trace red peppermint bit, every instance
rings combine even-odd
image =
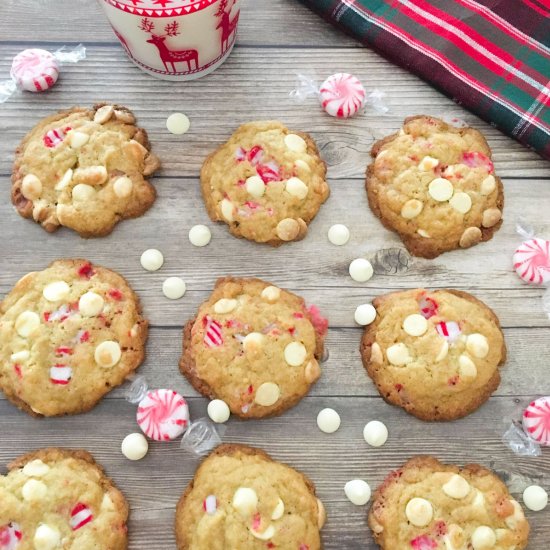
[[[458,383],[460,378],[459,377],[458,375],[455,375],[448,379],[448,385],[453,386],[454,386]]]
[[[267,212],[269,216],[273,216],[275,212],[274,209],[275,208],[270,207],[266,209]]]
[[[437,542],[426,535],[422,535],[410,541],[411,547],[415,550],[431,550],[437,548],[438,544]]]
[[[276,547],[274,543],[270,542],[269,541],[266,545],[267,548],[271,549]]]
[[[253,385],[249,385],[247,389],[247,393],[250,394],[252,394],[254,390]]]
[[[79,305],[78,301],[69,304],[69,309],[72,311],[78,311],[79,309]]]
[[[262,153],[263,155],[263,150],[261,146],[257,145],[251,148],[246,154],[247,159],[250,163],[254,165],[258,163],[261,159]]]
[[[245,186],[246,182],[244,179],[240,179],[236,184],[238,187],[242,187]]]
[[[466,165],[470,167],[485,167],[490,174],[494,171],[494,166],[491,160],[487,156],[482,153],[477,152],[464,152],[462,158],[462,162]]]
[[[88,331],[84,331],[81,335],[80,337],[80,341],[81,343],[88,342],[90,338],[90,335]]]
[[[414,162],[418,162],[419,160],[418,156],[416,155],[409,155],[409,159]]]
[[[259,530],[261,523],[261,517],[259,513],[256,513],[253,517],[252,526],[252,530],[257,531]]]
[[[19,378],[22,378],[21,364],[14,364],[13,367],[16,374]]]
[[[44,312],[43,315],[45,322],[48,322],[50,318],[51,314],[51,312]]]
[[[309,550],[309,546],[306,544],[302,544],[304,543],[300,544],[299,549],[300,550]]]
[[[311,305],[307,310],[311,318],[312,323],[317,332],[322,335],[327,333],[329,324],[327,319],[321,315],[319,308],[315,305]]]
[[[257,172],[265,184],[272,182],[280,181],[281,179],[280,174],[276,170],[271,167],[267,165],[259,165],[255,168]]]
[[[61,346],[56,349],[55,352],[56,355],[72,355],[73,353],[73,349],[65,346]]]
[[[419,305],[421,313],[426,319],[429,319],[437,314],[438,310],[438,305],[436,301],[429,297],[425,296],[425,294],[422,294],[419,300]]]
[[[296,328],[294,327],[290,327],[288,330],[288,332],[292,335],[294,335]]]
[[[123,298],[123,293],[119,290],[115,288],[111,288],[107,293],[109,297],[116,301],[121,301]]]
[[[394,385],[394,387],[398,393],[399,392],[402,391],[403,387],[403,385],[399,383],[398,383]]]
[[[446,522],[442,520],[438,520],[440,521],[437,521],[434,527],[434,530],[436,537],[441,537],[447,534],[448,529],[447,528]]]
[[[294,312],[293,315],[294,318],[300,319],[304,318],[304,314],[301,312]]]
[[[253,201],[247,201],[243,204],[247,207],[252,210],[254,210],[260,208],[261,206],[260,204]]]
[[[81,277],[89,279],[95,274],[95,272],[92,267],[92,266],[89,262],[84,264],[77,270],[78,275]]]
[[[237,326],[237,321],[234,319],[228,319],[225,324],[226,328],[232,328],[236,326]]]

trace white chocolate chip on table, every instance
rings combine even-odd
[[[341,224],[335,224],[330,227],[328,231],[328,238],[331,243],[338,246],[343,246],[349,241],[350,237],[350,231],[345,225]]]
[[[164,263],[164,259],[163,255],[159,250],[155,249],[146,249],[142,254],[140,258],[140,262],[143,268],[148,271],[156,271],[160,269]]]
[[[339,429],[341,421],[339,414],[333,409],[329,408],[326,408],[321,410],[318,414],[317,419],[317,424],[320,430],[325,433],[329,434],[333,433]]]
[[[366,424],[363,430],[363,435],[365,440],[370,446],[375,447],[379,447],[383,446],[386,442],[388,438],[388,430],[385,424],[380,421],[374,420]]]
[[[525,505],[529,510],[537,512],[545,509],[548,503],[548,495],[547,491],[543,488],[539,486],[535,485],[531,485],[524,490],[523,495],[523,501]]]
[[[355,322],[360,325],[365,326],[371,324],[375,320],[377,313],[375,307],[371,304],[362,304],[356,308],[354,315]]]
[[[189,130],[190,126],[190,120],[185,114],[177,112],[172,114],[168,117],[166,122],[166,126],[169,132],[176,135],[181,135],[185,133]]]
[[[208,415],[213,422],[218,423],[225,423],[229,419],[230,415],[230,410],[228,405],[223,400],[217,399],[211,400],[208,405],[207,410]]]
[[[131,433],[126,436],[122,442],[121,449],[122,454],[128,459],[134,461],[140,460],[148,453],[148,444],[147,440],[142,433]]]
[[[358,506],[364,505],[370,500],[371,494],[371,490],[369,485],[363,480],[359,479],[355,479],[347,482],[344,487],[344,491],[347,498],[354,504]]]
[[[186,284],[181,278],[177,277],[169,277],[163,282],[162,289],[164,296],[172,300],[176,300],[182,298],[186,291]]]
[[[205,225],[200,224],[192,227],[189,232],[189,240],[191,244],[197,247],[203,247],[209,244],[211,240],[212,235],[210,229]]]
[[[362,258],[357,258],[350,263],[349,268],[349,273],[352,279],[357,282],[366,282],[372,278],[374,270],[372,265],[370,261],[366,259]]]

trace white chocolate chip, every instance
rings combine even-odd
[[[469,493],[471,488],[467,480],[458,474],[454,474],[442,487],[443,492],[450,497],[454,499],[462,499],[466,497]]]
[[[210,401],[207,407],[207,411],[208,415],[213,422],[218,423],[225,423],[229,419],[230,415],[230,411],[229,407],[226,402],[220,399],[215,399]]]
[[[523,501],[525,505],[529,510],[537,512],[542,510],[547,507],[548,501],[548,494],[545,489],[537,485],[533,485],[526,488],[523,493]]]
[[[73,174],[73,179],[79,182],[94,186],[95,185],[100,185],[106,182],[108,178],[107,170],[105,166],[98,165],[92,166],[80,168],[76,169]]]
[[[426,231],[423,229],[418,229],[417,232],[421,237],[426,238],[430,238],[430,234]]]
[[[279,300],[281,291],[278,287],[272,286],[268,286],[263,289],[261,295],[262,299],[263,299],[270,303],[274,303]]]
[[[505,520],[506,525],[511,529],[516,529],[518,523],[525,521],[525,516],[522,508],[520,504],[514,499],[509,500],[514,509],[513,514],[506,517]]]
[[[279,400],[280,396],[280,389],[278,385],[271,382],[267,382],[260,385],[257,390],[254,399],[255,403],[261,406],[270,406],[274,404]]]
[[[357,258],[350,263],[349,268],[349,273],[352,279],[357,282],[366,282],[372,278],[373,274],[373,267],[370,261],[366,259],[362,258]]]
[[[130,112],[126,110],[119,110],[115,109],[114,111],[114,115],[117,120],[123,123],[128,124],[133,124],[137,121],[136,120],[133,114]]]
[[[61,535],[57,529],[46,524],[40,524],[36,529],[33,540],[34,550],[54,550],[60,547],[61,541]]]
[[[181,278],[177,277],[169,277],[163,282],[162,286],[162,290],[165,297],[172,300],[176,300],[182,298],[186,291],[186,284]]]
[[[233,495],[232,505],[240,514],[246,517],[252,515],[256,511],[258,503],[258,498],[254,489],[243,487],[239,487]]]
[[[315,360],[311,360],[306,366],[304,372],[304,376],[307,382],[311,384],[319,378],[320,374],[320,370],[318,362]]]
[[[140,262],[143,268],[148,271],[155,271],[159,270],[162,266],[164,262],[163,254],[159,250],[155,249],[146,249],[142,254],[140,258]]]
[[[435,200],[439,202],[447,201],[452,197],[454,192],[452,183],[444,178],[439,177],[431,181],[428,188],[429,195]]]
[[[443,541],[445,545],[445,550],[463,550],[464,546],[464,530],[456,524],[452,524],[448,526],[447,534],[443,536]]]
[[[487,526],[481,526],[476,528],[472,535],[471,542],[473,550],[488,550],[494,547],[496,543],[496,535],[493,529]]]
[[[234,220],[234,214],[235,208],[233,204],[230,200],[224,198],[221,202],[220,205],[222,215],[226,221],[231,222],[235,221]]]
[[[76,149],[80,148],[88,142],[90,138],[89,134],[81,132],[75,130],[71,130],[67,135],[68,141],[71,148]]]
[[[473,355],[478,358],[484,358],[488,355],[489,351],[489,344],[487,339],[483,334],[476,333],[468,335],[466,342],[466,347],[469,352]]]
[[[103,310],[104,304],[104,300],[102,296],[92,291],[88,291],[80,297],[79,302],[79,311],[82,316],[87,317],[94,317],[98,315]]]
[[[32,174],[27,174],[23,179],[21,185],[21,191],[23,195],[26,199],[33,200],[38,199],[42,192],[43,186],[41,180],[36,176]]]
[[[62,177],[55,186],[55,190],[59,191],[62,190],[67,187],[70,183],[72,179],[73,175],[73,170],[69,168],[64,174]]]
[[[427,156],[425,156],[420,162],[418,165],[418,168],[423,171],[427,171],[431,170],[439,165],[439,160],[433,157]]]
[[[45,286],[43,290],[43,295],[45,299],[51,302],[57,302],[62,300],[66,298],[70,292],[70,288],[68,284],[64,281],[55,281]]]
[[[99,124],[103,124],[109,120],[110,120],[114,112],[114,109],[112,105],[106,105],[99,108],[96,112],[94,116],[94,122]]]
[[[449,202],[452,208],[462,214],[469,212],[472,206],[472,202],[471,197],[467,193],[461,192],[456,192],[452,197]]]
[[[189,130],[190,126],[190,120],[185,114],[181,113],[173,113],[167,118],[166,123],[166,127],[171,134],[177,135],[181,135],[185,133]]]
[[[145,437],[140,433],[131,433],[124,438],[121,445],[121,452],[126,458],[132,461],[142,460],[148,451],[148,443]]]
[[[284,358],[288,365],[297,367],[303,364],[307,356],[307,350],[305,346],[300,342],[295,341],[290,343],[285,347],[284,354]]]
[[[28,338],[40,325],[40,319],[37,313],[30,311],[23,311],[17,318],[15,322],[15,329],[19,336],[24,338]]]
[[[350,237],[350,231],[345,225],[341,224],[333,224],[329,229],[328,234],[328,238],[331,243],[335,245],[340,246],[345,245],[349,241]]]
[[[277,520],[279,519],[283,516],[285,508],[284,503],[279,497],[277,504],[274,509],[272,513],[271,518],[273,520]]]
[[[459,375],[464,378],[475,378],[477,375],[477,368],[475,364],[470,357],[464,354],[459,356]]]
[[[300,234],[300,224],[297,219],[289,218],[285,218],[279,222],[276,228],[276,234],[281,240],[286,241],[291,241],[297,238]]]
[[[219,300],[214,304],[214,309],[215,313],[222,314],[226,314],[232,312],[236,308],[238,304],[237,300],[233,299],[227,299],[223,298]]]
[[[15,363],[19,362],[23,362],[29,359],[31,353],[27,350],[21,350],[21,351],[11,354],[10,359],[11,361]]]
[[[72,199],[77,202],[85,202],[91,200],[96,194],[96,190],[92,186],[85,184],[78,184],[73,187],[71,194],[72,194]]]
[[[411,314],[404,319],[403,324],[403,329],[408,335],[416,337],[421,336],[426,333],[428,327],[428,323],[425,317],[419,314]]]
[[[94,355],[95,360],[98,365],[105,368],[111,368],[119,362],[121,358],[121,349],[119,343],[108,340],[101,343],[96,347]]]
[[[486,228],[492,227],[500,221],[502,217],[502,212],[497,208],[490,208],[483,211],[482,217],[482,226]]]
[[[365,440],[370,446],[375,447],[380,447],[385,444],[388,438],[388,430],[385,424],[380,421],[374,420],[366,424],[363,430],[363,436]]]
[[[376,310],[372,304],[362,304],[355,309],[354,319],[357,324],[364,326],[371,324],[375,319],[377,314]]]
[[[309,173],[311,170],[307,162],[301,159],[299,159],[295,161],[295,165],[297,169],[301,170],[307,173]]]
[[[22,471],[24,475],[31,477],[42,477],[47,474],[50,469],[50,467],[41,460],[36,459],[29,462],[23,467]]]
[[[436,357],[435,362],[439,362],[446,358],[448,354],[449,346],[447,340],[443,340],[442,343],[441,348],[437,356]]]
[[[127,176],[123,176],[116,179],[113,184],[113,189],[116,196],[120,198],[126,198],[131,195],[133,187],[133,183],[131,179]]]
[[[369,485],[363,480],[359,479],[355,479],[347,482],[344,487],[344,492],[347,498],[355,505],[359,506],[364,505],[370,500],[371,494],[371,489]]]
[[[291,177],[287,182],[285,188],[287,192],[292,196],[296,197],[301,200],[305,199],[308,194],[309,189],[305,183],[300,179],[296,177]]]
[[[407,347],[404,343],[398,343],[389,347],[386,351],[386,355],[390,363],[395,366],[403,366],[411,362],[412,360]]]
[[[480,242],[482,238],[482,234],[481,230],[477,227],[467,227],[463,233],[459,241],[459,245],[463,248],[467,248],[476,244]]]
[[[411,199],[404,203],[401,210],[401,216],[406,219],[412,219],[418,216],[422,212],[424,204],[419,200],[415,199]]]
[[[326,433],[333,433],[339,429],[341,421],[339,414],[333,409],[329,408],[326,408],[321,410],[318,414],[317,419],[317,424],[320,430]]]
[[[262,333],[256,332],[251,332],[245,336],[242,342],[243,346],[243,351],[251,353],[255,353],[262,349],[264,342],[265,337]]]
[[[383,356],[382,351],[378,343],[374,342],[371,347],[371,352],[370,361],[374,363],[380,364],[383,363]]]
[[[189,232],[189,240],[191,244],[197,247],[203,247],[209,244],[211,240],[212,235],[210,229],[205,225],[199,224],[192,227]]]
[[[481,194],[485,196],[489,195],[495,190],[496,186],[496,181],[494,176],[493,175],[489,175],[482,181],[480,190]]]
[[[417,527],[424,527],[430,523],[433,517],[433,506],[428,500],[421,498],[415,497],[407,503],[405,511],[406,516],[410,523]]]
[[[284,139],[284,143],[288,149],[294,152],[301,153],[305,153],[307,150],[307,144],[305,140],[300,136],[296,134],[287,134]]]
[[[34,479],[30,479],[26,481],[22,488],[22,496],[24,500],[29,501],[42,500],[46,495],[48,491],[46,484],[40,481]]]
[[[260,176],[256,175],[247,178],[245,185],[246,191],[251,195],[255,197],[260,197],[264,195],[266,190],[266,186],[264,182]]]
[[[115,507],[113,502],[109,495],[105,493],[102,500],[100,508],[102,509],[100,510],[114,511]]]
[[[326,521],[326,511],[324,505],[321,500],[317,498],[316,500],[317,504],[318,513],[317,514],[317,525],[319,529],[322,529]]]
[[[256,538],[260,540],[270,540],[275,535],[276,531],[273,525],[269,525],[263,532],[259,532],[253,529],[250,530],[250,533]]]

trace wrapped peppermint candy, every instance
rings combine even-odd
[[[199,456],[205,455],[221,443],[222,428],[216,426],[205,417],[192,422],[190,418],[188,405],[186,401],[179,393],[169,389],[160,389],[150,390],[146,379],[142,376],[135,376],[125,390],[125,397],[128,402],[137,405],[136,419],[140,428],[147,437],[156,441],[171,441],[184,434],[180,446],[185,449]]]
[[[311,97],[317,97],[323,109],[331,116],[338,118],[349,118],[361,113],[368,107],[379,114],[385,114],[390,109],[383,103],[384,92],[376,89],[368,94],[359,79],[350,73],[337,73],[330,76],[319,86],[316,82],[315,75],[297,74],[297,86],[289,95],[301,102]]]
[[[81,44],[70,51],[66,51],[64,47],[52,53],[42,49],[28,49],[17,54],[13,60],[10,75],[11,79],[0,83],[0,103],[4,102],[19,89],[34,92],[42,92],[54,86],[58,79],[61,63],[75,63],[86,58],[86,48]]]

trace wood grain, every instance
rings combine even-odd
[[[0,40],[0,75],[8,75],[12,57],[24,47],[88,43],[88,60],[66,68],[54,90],[41,95],[19,94],[0,106],[0,297],[7,293],[19,277],[60,257],[85,257],[121,272],[139,294],[151,327],[146,361],[140,370],[153,387],[172,387],[189,397],[193,419],[206,415],[207,400],[199,397],[176,369],[181,349],[181,327],[210,292],[215,280],[222,275],[258,276],[294,291],[319,306],[331,323],[327,344],[330,354],[319,382],[299,405],[279,418],[246,422],[230,419],[224,440],[256,445],[311,476],[330,516],[323,535],[326,550],[376,549],[366,526],[366,507],[354,507],[344,497],[343,486],[348,479],[364,478],[375,488],[387,473],[415,454],[431,454],[457,465],[476,461],[500,472],[518,497],[528,481],[550,488],[550,454],[546,448],[539,458],[517,457],[501,443],[501,434],[532,397],[550,393],[547,371],[550,354],[549,321],[541,306],[542,289],[524,285],[511,270],[511,254],[519,242],[514,223],[520,216],[536,225],[537,233],[550,238],[550,172],[548,163],[465,111],[415,77],[397,68],[333,29],[294,0],[244,0],[237,49],[226,64],[208,78],[182,85],[154,80],[133,66],[117,43],[96,2],[88,0],[6,0],[0,7],[4,23]],[[362,329],[353,322],[354,308],[381,293],[420,286],[432,288],[453,287],[470,291],[491,306],[501,319],[510,353],[500,388],[484,407],[461,421],[428,425],[383,402],[363,369],[358,351]],[[44,115],[75,104],[89,105],[100,100],[118,101],[134,109],[164,165],[155,182],[159,197],[153,208],[142,218],[121,223],[107,239],[85,240],[64,229],[50,236],[34,223],[19,218],[9,202],[10,176],[14,150],[22,136]],[[497,172],[505,179],[506,204],[504,225],[491,242],[430,261],[408,257],[396,236],[384,229],[369,211],[362,181],[373,141],[398,129],[404,117],[417,113],[454,115],[485,132],[493,150]],[[231,238],[223,225],[210,224],[200,197],[198,174],[203,159],[243,121],[273,118],[283,120],[291,127],[311,132],[328,164],[332,195],[311,226],[306,240],[274,249]],[[136,430],[135,407],[126,402],[119,387],[89,414],[66,418],[36,420],[19,412],[0,395],[0,465],[31,449],[49,445],[86,448],[104,465],[131,503],[130,549],[165,550],[175,547],[172,528],[175,503],[193,474],[198,461],[174,444],[153,444],[145,460],[133,464],[122,457],[119,448],[124,435]],[[385,90],[390,111],[387,116],[367,115],[342,122],[326,116],[313,100],[302,105],[289,98],[297,72],[313,71],[320,78],[344,69],[355,74],[371,88]],[[362,427],[370,419],[381,419],[389,426],[390,440],[380,449],[369,448],[362,439]],[[546,548],[550,539],[550,514],[528,514],[533,529],[529,550]],[[343,427],[332,437],[319,432],[314,421],[318,410],[328,406],[340,411]],[[376,274],[367,284],[353,283],[347,272],[350,260],[364,256],[374,261]],[[183,300],[170,302],[161,295],[162,280],[171,275],[183,276],[189,288]],[[174,111],[185,111],[192,120],[191,132],[181,137],[170,136],[164,127],[167,115]],[[166,265],[157,273],[145,273],[138,262],[141,252],[150,246],[162,249]],[[214,235],[210,245],[202,249],[191,247],[186,234],[195,223],[208,223]],[[353,234],[346,247],[330,246],[325,235],[331,224],[346,223]]]

